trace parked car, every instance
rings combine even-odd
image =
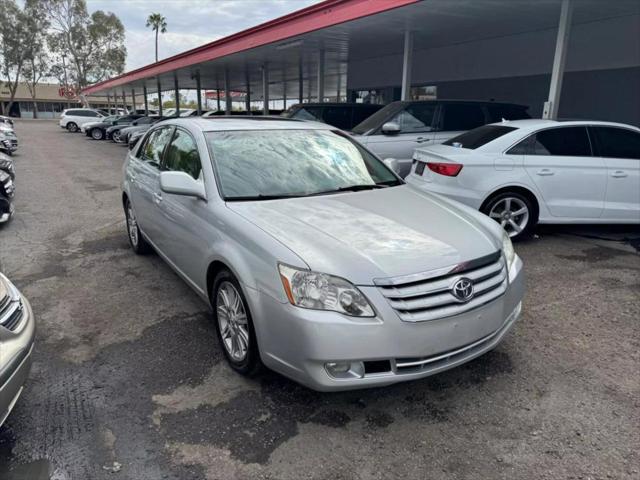
[[[12,180],[15,180],[15,168],[14,163],[12,159],[6,155],[0,152],[0,171],[4,171],[6,173],[10,176]]]
[[[136,114],[123,117],[114,122],[112,126],[106,128],[105,137],[117,143],[121,143],[120,133],[122,129],[133,125],[137,121],[145,119],[149,119],[150,117],[139,116]]]
[[[384,105],[357,103],[306,103],[294,105],[282,114],[288,118],[292,118],[304,120],[320,121],[344,130],[351,130],[357,125],[376,112],[383,108]]]
[[[14,212],[14,207],[12,201],[15,189],[11,175],[3,170],[0,170],[0,224],[4,223],[10,220]]]
[[[504,119],[510,120],[530,118],[526,106],[505,103],[489,102],[445,100],[435,100],[431,101],[402,101],[390,103],[355,127],[351,131],[357,135],[357,140],[383,159],[393,158],[397,161],[398,174],[404,178],[409,172],[414,150],[418,147],[441,143],[465,131]]]
[[[136,109],[132,112],[130,113],[137,114],[144,116],[149,116],[158,115],[158,110],[156,109],[149,108],[147,112],[144,108],[140,109]]]
[[[12,119],[9,117],[0,115],[0,125],[6,126],[12,128],[14,127],[14,123]]]
[[[93,127],[99,125],[103,123],[109,123],[114,121],[121,117],[120,115],[110,115],[108,116],[99,118],[98,120],[89,122],[84,124],[80,127],[80,131],[86,135],[91,136],[87,134],[87,130],[89,130]]]
[[[281,119],[224,117],[217,119],[174,119],[153,126],[125,160],[122,198],[130,246],[138,254],[154,249],[212,308],[219,341],[230,366],[241,374],[253,374],[262,364],[316,390],[339,390],[384,385],[428,376],[468,361],[494,348],[519,317],[524,288],[522,264],[503,229],[487,217],[458,203],[411,188],[353,138],[325,124]]]
[[[207,117],[230,116],[263,116],[264,113],[263,110],[253,110],[249,111],[243,110],[232,110],[228,116],[225,110],[214,110],[203,113],[202,117]],[[269,109],[269,115],[276,116],[282,115],[283,111],[278,109]]]
[[[148,130],[153,124],[171,117],[148,116],[150,117],[142,117],[132,122],[131,125],[123,127],[120,131],[119,139],[118,143],[125,143],[129,144],[130,136],[139,132],[142,134]]]
[[[73,133],[79,131],[80,127],[86,123],[93,122],[107,116],[102,112],[96,109],[80,108],[76,108],[72,109],[65,109],[61,114],[59,122],[59,126]]]
[[[0,340],[2,347],[2,355],[0,355],[0,426],[2,425],[19,399],[30,371],[32,359],[32,352],[35,339],[35,320],[29,302],[7,278],[0,272]]]
[[[92,124],[85,129],[85,134],[96,140],[109,139],[109,127],[116,126],[116,125],[127,126],[131,124],[131,122],[139,118],[139,115],[127,115],[125,116],[116,117],[110,120],[105,119],[103,122],[96,124]]]
[[[422,190],[445,195],[481,211],[501,224],[512,238],[527,236],[537,223],[640,223],[640,129],[629,125],[606,122],[582,121],[521,120],[483,126],[453,138],[443,144],[415,150],[415,162],[406,181]]]
[[[104,112],[106,116],[110,115],[121,116],[127,115],[130,113],[128,109],[122,108],[107,108],[105,109],[101,109],[100,111]]]
[[[137,143],[144,135],[148,129],[144,130],[140,130],[129,134],[128,143],[128,147],[130,150],[134,148]]]
[[[11,155],[17,150],[19,145],[17,136],[14,130],[8,127],[0,126],[0,153],[4,152],[6,154]]]

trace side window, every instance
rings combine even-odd
[[[571,156],[592,156],[591,149],[586,127],[563,127],[544,130],[536,133],[532,148],[529,154],[538,155]]]
[[[453,131],[470,130],[485,124],[485,117],[483,109],[481,105],[463,104],[457,104],[447,104],[443,105],[444,117],[442,124],[442,131]]]
[[[337,128],[347,130],[351,128],[351,107],[331,106],[329,107],[325,107],[323,114],[323,118],[324,122]]]
[[[80,116],[78,110],[70,110],[65,114],[68,116]]]
[[[159,167],[165,147],[170,140],[173,133],[173,127],[164,127],[154,131],[148,136],[146,141],[139,151],[139,158],[144,161],[157,167]]]
[[[163,165],[163,170],[178,171],[187,173],[197,180],[201,178],[201,165],[197,147],[193,137],[183,130],[177,129],[172,141],[168,147]]]
[[[92,111],[84,111],[86,112],[85,116],[92,117],[97,117],[100,115],[96,112]]]
[[[506,152],[507,154],[518,155],[525,155],[532,154],[533,150],[533,146],[535,141],[535,135],[531,135],[514,146]]]
[[[397,123],[400,127],[401,133],[422,133],[432,131],[432,125],[436,109],[436,105],[432,104],[410,104],[403,110],[398,113],[391,121]]]
[[[352,127],[360,123],[380,109],[378,108],[372,108],[368,106],[357,106],[353,108]]]
[[[611,127],[597,127],[590,127],[590,131],[594,133],[597,150],[599,156],[613,158],[617,158],[640,159],[640,133],[621,128]]]

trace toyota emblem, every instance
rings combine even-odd
[[[451,292],[459,301],[463,302],[467,302],[473,298],[474,294],[474,287],[473,283],[470,279],[466,278],[461,278],[455,282],[451,290]]]

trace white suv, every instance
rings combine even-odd
[[[67,109],[62,112],[59,123],[61,128],[65,128],[70,132],[77,132],[84,123],[93,122],[105,116],[105,114],[98,110],[85,108],[78,108],[76,109]]]

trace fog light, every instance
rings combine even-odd
[[[365,372],[364,363],[359,361],[355,362],[329,362],[325,364],[325,369],[330,376],[341,379],[350,378],[362,378]]]

